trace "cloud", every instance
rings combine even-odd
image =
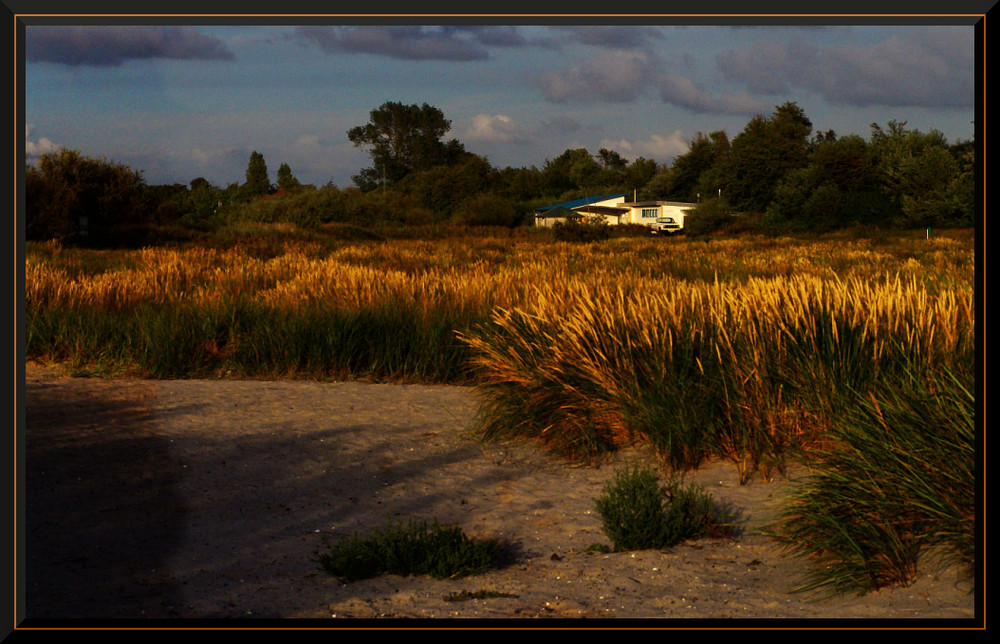
[[[292,143],[291,148],[294,150],[306,153],[311,153],[323,148],[319,136],[314,134],[305,134],[300,136]]]
[[[550,27],[557,35],[558,40],[571,40],[585,45],[616,48],[622,48],[622,43],[628,43],[630,47],[636,48],[650,45],[655,41],[663,40],[665,36],[661,29],[649,26],[593,25],[566,25]]]
[[[578,121],[570,117],[563,115],[558,115],[544,120],[541,125],[542,132],[549,132],[557,134],[567,134],[581,130],[583,127]]]
[[[653,134],[647,139],[643,140],[629,141],[624,139],[616,141],[605,139],[600,143],[602,147],[616,151],[626,157],[634,159],[638,157],[643,157],[657,159],[665,159],[675,157],[688,151],[689,145],[681,130],[676,130],[668,136]]]
[[[760,113],[767,110],[767,105],[743,92],[739,94],[724,94],[716,96],[704,89],[689,77],[674,73],[668,73],[659,79],[658,86],[661,99],[665,102],[698,113],[744,115]]]
[[[37,142],[29,139],[33,125],[28,124],[26,127],[26,153],[28,157],[35,158],[48,153],[58,151],[62,146],[59,145],[44,137],[40,138]]]
[[[47,62],[68,65],[119,66],[128,60],[161,58],[170,59],[233,60],[235,56],[220,39],[200,32],[190,26],[67,26],[46,25],[25,27],[25,53],[29,62]]]
[[[676,72],[651,52],[643,50],[612,49],[601,52],[583,65],[566,70],[543,73],[538,82],[544,97],[554,103],[580,103],[604,101],[619,102],[631,102],[647,92],[658,93],[661,100],[697,113],[713,113],[747,115],[757,113],[768,108],[766,104],[753,98],[746,93],[714,95],[704,89],[688,76]]]
[[[924,27],[911,29],[905,35],[895,34],[877,43],[866,45],[837,45],[824,48],[798,39],[785,43],[756,43],[743,52],[729,51],[717,57],[718,67],[728,80],[741,83],[753,94],[775,94],[802,89],[814,92],[831,102],[859,106],[883,105],[893,107],[967,107],[972,105],[974,97],[974,71],[972,29],[960,27]]]
[[[648,88],[655,78],[657,63],[655,56],[648,52],[638,50],[616,49],[601,52],[584,65],[560,71],[547,72],[540,77],[539,82],[544,98],[555,103],[604,101],[625,102],[633,100]]]
[[[318,45],[320,49],[328,53],[348,53],[381,55],[403,60],[443,60],[460,61],[483,60],[488,58],[488,53],[483,44],[509,43],[515,34],[498,29],[474,29],[454,27],[429,27],[413,25],[413,26],[301,26],[295,29],[295,36]]]
[[[517,47],[531,44],[524,37],[519,29],[514,26],[501,26],[485,25],[473,26],[466,26],[452,27],[453,30],[459,30],[463,33],[467,34],[483,45],[502,47]]]
[[[190,170],[195,173],[200,174],[208,173],[216,177],[227,177],[242,184],[252,150],[237,146],[226,146],[206,149],[195,147],[188,151],[188,157],[193,164]],[[276,168],[269,168],[269,172],[273,173]]]
[[[470,127],[466,130],[464,138],[471,141],[484,141],[496,143],[523,143],[530,140],[526,130],[509,116],[501,114],[492,115],[484,114],[478,114],[472,118]]]

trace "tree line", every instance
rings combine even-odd
[[[451,125],[437,107],[388,102],[370,112],[370,121],[347,131],[349,141],[368,150],[373,164],[361,170],[347,188],[301,184],[286,163],[280,164],[273,184],[263,154],[251,153],[244,181],[219,188],[200,176],[188,184],[147,185],[141,173],[122,164],[65,149],[42,155],[37,164],[25,166],[25,238],[112,243],[150,239],[166,227],[205,230],[231,221],[289,221],[306,227],[332,222],[366,225],[451,223],[516,227],[533,224],[532,210],[543,205],[599,194],[629,194],[641,200],[666,200],[697,204],[687,227],[700,233],[731,225],[736,214],[743,225],[771,231],[825,231],[859,225],[900,228],[973,226],[976,206],[976,148],[972,141],[949,143],[940,132],[908,129],[906,122],[891,121],[885,128],[872,123],[870,137],[813,131],[812,123],[796,103],[784,103],[769,116],[757,115],[732,140],[724,130],[696,134],[686,152],[665,165],[643,157],[629,161],[613,150],[568,149],[538,167],[495,167],[484,157],[467,151],[459,140],[443,140]]]

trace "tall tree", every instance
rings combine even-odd
[[[251,154],[246,173],[246,182],[244,185],[245,192],[248,197],[254,197],[264,195],[270,193],[271,187],[267,167],[263,155],[256,151]]]
[[[602,167],[609,170],[623,171],[628,164],[627,160],[621,156],[618,152],[605,148],[601,148],[598,152],[598,158]]]
[[[809,161],[805,167],[789,171],[777,185],[774,196],[765,213],[765,222],[770,226],[812,230],[828,230],[858,224],[884,224],[894,215],[893,206],[880,187],[878,173],[864,139],[854,134],[838,139],[834,136],[824,135],[814,141]]]
[[[809,137],[812,130],[812,123],[794,101],[778,106],[769,119],[759,115],[751,119],[743,131],[733,139],[727,158],[721,165],[720,179],[722,192],[735,209],[763,212],[772,200],[777,185],[789,171],[803,167],[808,163]]]
[[[556,158],[546,161],[542,171],[542,178],[545,191],[549,196],[558,197],[568,193],[575,193],[579,196],[594,194],[600,189],[601,181],[601,167],[587,149],[583,148],[566,150]]]
[[[952,152],[943,134],[935,130],[926,133],[906,128],[906,122],[890,121],[887,132],[876,124],[872,124],[871,148],[886,192],[899,207],[898,225],[909,227],[920,227],[953,223],[967,218],[968,205],[955,200],[956,188],[961,183],[956,181],[962,175],[962,165]],[[972,168],[967,162],[964,167]]]
[[[709,177],[707,173],[720,164],[726,158],[730,145],[727,134],[723,131],[716,131],[706,135],[699,132],[689,144],[689,150],[675,159],[669,171],[669,190],[668,197],[675,200],[692,203],[697,201],[702,193],[706,198],[716,194],[719,187],[713,173],[713,177]]]
[[[638,157],[623,169],[624,188],[626,192],[641,193],[657,173],[658,167],[655,161],[642,157]]]
[[[281,163],[277,172],[277,188],[286,192],[291,192],[296,190],[301,187],[301,183],[293,175],[288,163]]]
[[[369,146],[373,164],[352,179],[361,190],[371,190],[384,183],[390,185],[395,184],[410,173],[452,163],[462,155],[464,148],[457,140],[442,141],[442,137],[449,131],[451,123],[438,108],[428,105],[406,105],[396,102],[387,102],[370,112],[370,119],[367,124],[351,128],[347,133],[349,139],[356,147]]]

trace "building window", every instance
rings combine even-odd
[[[641,217],[644,219],[651,218],[655,219],[659,212],[659,208],[643,208],[641,211]]]

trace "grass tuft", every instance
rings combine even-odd
[[[385,573],[404,576],[425,575],[440,579],[462,577],[481,572],[497,565],[502,545],[496,540],[474,540],[465,535],[458,527],[440,525],[435,519],[432,523],[411,520],[405,524],[398,523],[365,536],[353,535],[327,545],[327,551],[316,554],[314,559],[322,569],[345,582],[371,578]]]
[[[650,468],[625,468],[617,473],[615,479],[607,484],[602,494],[596,501],[596,508],[602,519],[604,532],[611,540],[616,551],[622,551],[673,547],[684,540],[711,537],[729,536],[735,531],[726,508],[697,486],[686,486],[672,478],[661,485],[657,473]]]
[[[968,384],[969,378],[950,371],[923,378],[909,377],[888,382],[858,403],[833,429],[834,446],[815,455],[814,474],[802,483],[769,532],[781,543],[810,562],[810,571],[797,590],[830,595],[853,593],[861,595],[880,588],[909,585],[915,579],[919,564],[959,564],[971,573],[975,558],[976,501],[974,399]]]

